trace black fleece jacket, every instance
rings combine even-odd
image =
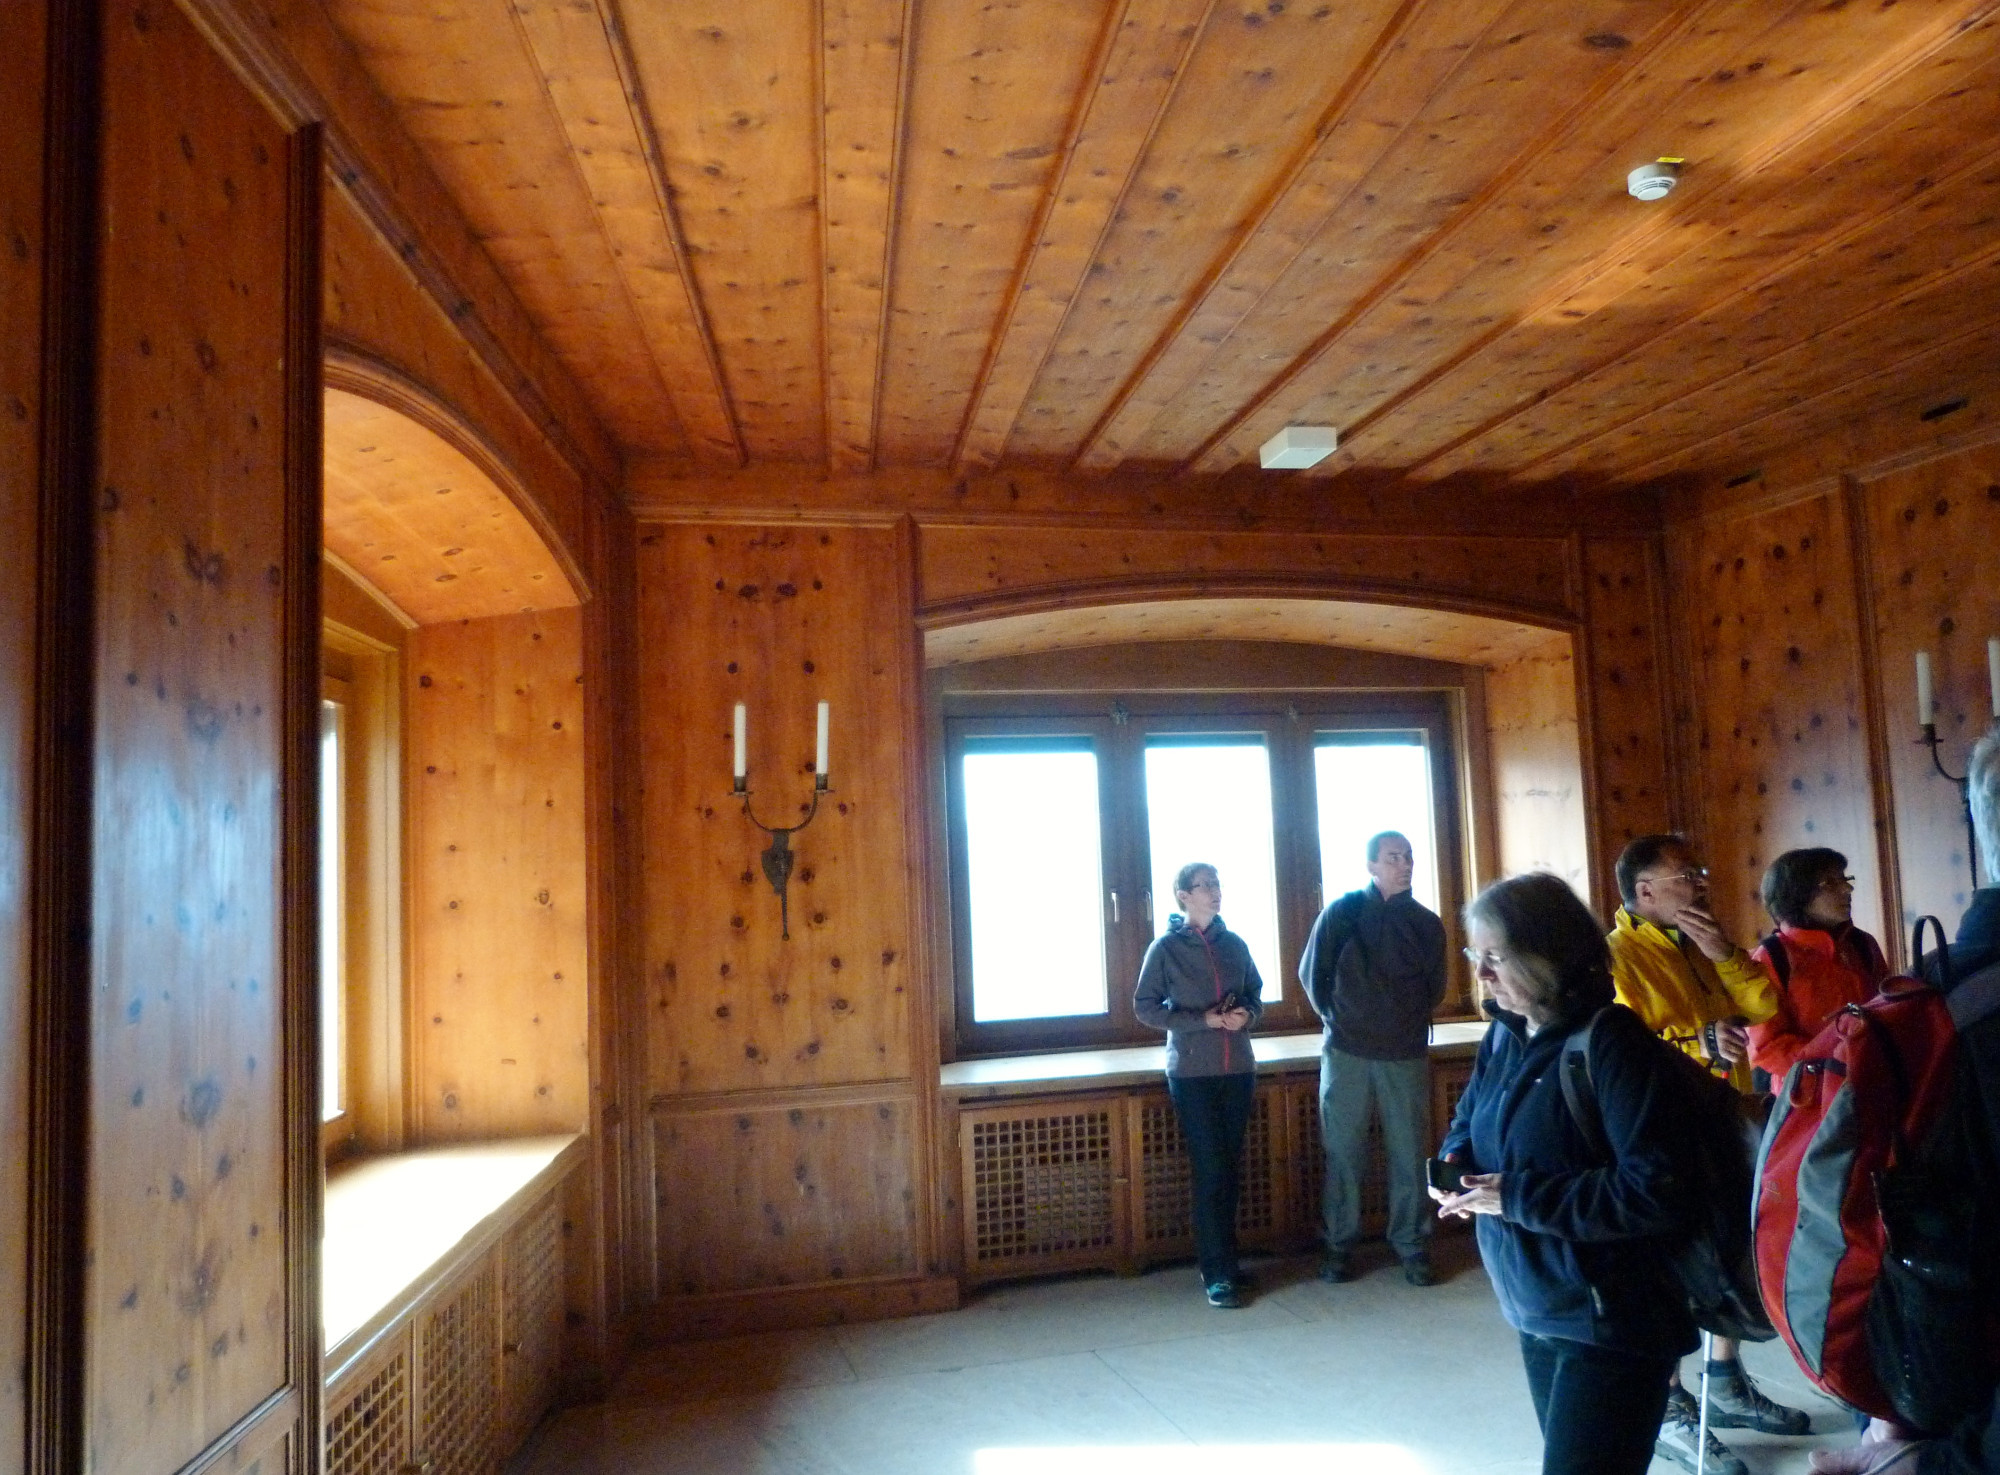
[[[1299,965],[1300,980],[1326,1027],[1328,1042],[1340,1053],[1372,1060],[1407,1060],[1427,1054],[1430,1019],[1446,990],[1445,933],[1441,920],[1406,891],[1385,900],[1373,882],[1330,903],[1317,921]]]

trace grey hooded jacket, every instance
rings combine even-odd
[[[1144,1024],[1167,1032],[1167,1075],[1184,1077],[1248,1073],[1255,1069],[1249,1033],[1261,1013],[1262,980],[1245,943],[1217,918],[1199,932],[1177,913],[1170,917],[1167,932],[1153,941],[1142,963],[1133,1001],[1135,1016]],[[1205,1022],[1206,1012],[1231,993],[1251,1014],[1251,1024],[1241,1032],[1211,1029]]]

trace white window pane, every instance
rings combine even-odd
[[[320,925],[322,1120],[329,1120],[341,1113],[343,1072],[342,1039],[344,897],[343,876],[344,835],[343,768],[344,707],[336,701],[322,700],[320,730]]]
[[[963,758],[963,796],[967,831],[970,947],[974,1018],[981,1022],[1106,1013],[1108,1004],[1103,911],[1098,763],[1093,751],[968,751]]]
[[[1419,733],[1405,740],[1363,741],[1321,740],[1314,753],[1324,901],[1368,884],[1366,841],[1384,830],[1398,830],[1410,839],[1415,859],[1412,890],[1417,900],[1435,912],[1439,909],[1439,886],[1428,753]]]
[[[1262,742],[1174,742],[1147,746],[1145,760],[1154,935],[1165,933],[1169,916],[1178,909],[1172,882],[1182,865],[1200,861],[1215,866],[1223,887],[1221,914],[1227,926],[1246,941],[1263,981],[1262,1000],[1268,1005],[1282,997],[1284,980],[1278,961],[1278,911],[1274,856],[1273,813],[1269,757]]]

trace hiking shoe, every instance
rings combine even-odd
[[[1417,1287],[1431,1287],[1438,1283],[1437,1276],[1427,1255],[1421,1253],[1405,1258],[1402,1263],[1406,1281],[1411,1285]]]
[[[1671,1390],[1656,1442],[1655,1455],[1691,1472],[1697,1470],[1701,1435],[1699,1411],[1694,1399],[1683,1388]],[[1747,1465],[1711,1432],[1707,1436],[1705,1460],[1699,1461],[1700,1468],[1712,1475],[1748,1475]]]
[[[1206,1288],[1206,1298],[1212,1307],[1224,1309],[1240,1309],[1244,1303],[1236,1287],[1226,1279],[1209,1284]]]
[[[1322,1256],[1317,1271],[1317,1278],[1323,1282],[1332,1284],[1353,1282],[1357,1277],[1345,1255],[1328,1252]]]
[[[1711,1428],[1740,1428],[1768,1434],[1803,1435],[1810,1433],[1810,1417],[1806,1411],[1776,1403],[1761,1392],[1742,1368],[1740,1362],[1709,1365],[1709,1423]]]

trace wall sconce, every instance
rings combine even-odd
[[[788,884],[794,861],[790,837],[810,824],[816,815],[821,796],[830,792],[828,760],[830,703],[822,701],[817,704],[817,736],[814,786],[810,806],[802,821],[786,828],[767,825],[756,818],[751,806],[751,793],[747,781],[747,706],[741,702],[734,705],[734,731],[733,796],[741,800],[745,817],[773,838],[761,856],[762,870],[781,903],[781,940],[789,940]]]
[[[1978,888],[1978,844],[1970,803],[1968,776],[1953,776],[1943,765],[1939,751],[1941,740],[1936,731],[1934,689],[1930,653],[1920,649],[1916,655],[1917,695],[1921,742],[1928,747],[1937,772],[1958,787],[1968,835],[1968,862],[1973,890]],[[1989,690],[1993,716],[2000,720],[2000,637],[1993,637],[1987,643]]]

